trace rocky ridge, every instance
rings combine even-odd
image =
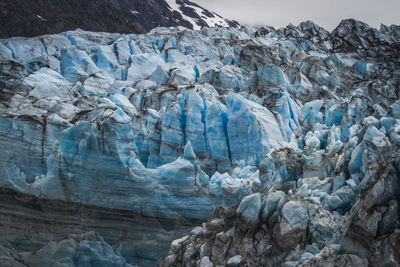
[[[46,34],[57,34],[65,31],[79,29],[101,32],[136,33],[146,33],[156,27],[183,26],[192,29],[199,29],[204,26],[211,27],[222,26],[239,27],[237,22],[225,19],[213,12],[207,10],[194,3],[187,0],[150,0],[146,1],[136,0],[106,0],[86,1],[74,0],[70,1],[40,0],[32,2],[21,0],[0,0],[0,38],[6,38],[18,36],[36,36]]]

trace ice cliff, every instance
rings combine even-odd
[[[129,35],[87,32],[79,30],[30,38],[0,39],[0,219],[0,258],[12,266],[151,266],[161,260],[160,266],[303,266],[400,264],[399,192],[400,136],[400,26],[383,26],[378,30],[358,21],[345,20],[331,33],[309,21],[276,30],[272,28],[203,28],[196,32],[182,27],[156,28],[144,35]]]

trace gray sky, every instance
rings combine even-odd
[[[306,0],[302,1],[288,0],[190,0],[208,9],[215,12],[228,19],[234,19],[243,24],[258,25],[270,25],[278,28],[291,23],[297,26],[301,22],[307,20],[311,20],[330,31],[334,29],[342,19],[349,18],[357,19],[367,23],[371,26],[379,28],[381,23],[388,25],[395,24],[400,24],[400,0]]]

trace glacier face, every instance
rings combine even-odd
[[[160,265],[183,264],[213,264],[288,265],[322,263],[328,254],[335,263],[346,261],[361,264],[379,262],[381,256],[370,253],[370,249],[385,251],[388,264],[400,264],[394,249],[399,241],[398,227],[400,118],[399,90],[400,76],[399,48],[400,30],[398,26],[382,26],[379,31],[355,20],[344,21],[331,33],[310,22],[275,30],[271,28],[205,28],[195,31],[180,27],[154,29],[145,35],[128,35],[74,31],[31,38],[0,39],[0,149],[0,196],[29,215],[24,220],[37,229],[34,234],[17,220],[11,220],[3,230],[1,257],[13,262],[50,265],[63,263],[79,266],[92,259],[97,266],[152,265],[166,255],[170,241],[214,215],[214,219],[172,243],[168,256]],[[68,216],[65,229],[53,228],[36,219],[39,213],[58,226]],[[24,207],[33,206],[29,212]]]

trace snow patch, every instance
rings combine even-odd
[[[130,10],[130,11],[134,16],[135,14],[135,16],[140,14],[141,13],[135,10]]]
[[[37,15],[37,19],[38,17],[42,22],[43,20],[43,22],[48,20],[44,18],[37,14],[36,17]]]
[[[177,1],[175,0],[166,0],[166,1],[170,7],[170,8],[172,11],[176,11],[180,13],[184,20],[185,20],[192,24],[194,30],[200,30],[201,28],[197,23],[194,18],[190,17],[186,15],[180,10],[181,6],[175,2]]]

